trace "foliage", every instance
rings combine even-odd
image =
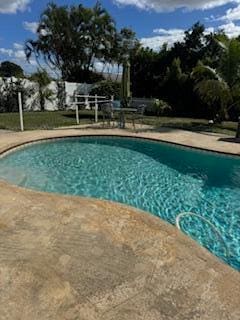
[[[0,77],[4,77],[5,78],[9,77],[24,78],[24,76],[23,69],[18,65],[12,62],[8,61],[5,61],[0,64]]]
[[[51,82],[51,79],[48,74],[45,70],[41,71],[42,70],[39,70],[31,76],[30,79],[31,80],[37,83],[38,87],[38,91],[40,107],[40,110],[43,111],[45,110],[45,103],[48,99],[48,101],[52,101],[53,95],[53,91],[50,89],[48,87]]]
[[[140,48],[140,43],[136,38],[136,34],[131,29],[127,28],[124,28],[120,30],[120,31],[116,36],[117,40],[116,41],[112,51],[113,61],[118,64],[118,67],[121,63],[122,65],[130,60],[129,59],[129,58],[135,56],[137,52]]]
[[[182,71],[181,62],[179,58],[177,58],[172,61],[171,65],[167,68],[165,75],[162,81],[161,86],[159,86],[161,96],[158,95],[158,97],[163,99],[169,103],[170,105],[174,107],[172,111],[175,116],[185,115],[191,115],[190,111],[192,106],[192,102],[194,99],[194,93],[192,90],[192,83],[189,78],[189,75]]]
[[[225,37],[218,37],[219,45],[223,48],[223,52],[219,66],[219,71],[222,76],[231,89],[232,88],[240,81],[240,41],[236,39],[228,39]]]
[[[150,98],[154,97],[168,102],[172,108],[172,114],[176,116],[201,117],[213,119],[218,113],[222,120],[229,118],[236,120],[240,111],[240,37],[231,39],[226,36],[223,31],[207,34],[203,25],[196,23],[192,28],[186,31],[183,41],[174,43],[170,48],[165,44],[158,51],[154,51],[148,48],[142,48],[137,51],[135,55],[131,57],[131,70],[132,88],[133,96]]]
[[[165,116],[170,114],[172,109],[170,105],[165,101],[157,99],[155,99],[153,104],[152,105],[147,107],[145,111],[146,116],[147,115],[156,116]]]
[[[220,119],[224,120],[228,118],[227,111],[227,106],[230,101],[231,103],[231,94],[230,94],[228,86],[223,82],[222,82],[215,80],[210,79],[208,80],[204,80],[196,84],[195,89],[203,101],[212,111],[212,120],[219,112],[220,114]]]
[[[111,96],[114,96],[115,99],[119,99],[120,97],[120,83],[109,80],[104,80],[106,81],[103,81],[96,83],[95,87],[91,90],[90,94],[93,95],[97,94],[99,96],[105,96],[109,98],[111,98]]]
[[[215,113],[220,113],[220,120],[228,119],[229,115],[229,111],[232,107],[239,108],[240,98],[240,89],[239,85],[240,77],[240,42],[236,39],[229,39],[225,36],[221,35],[216,38],[220,47],[223,49],[221,58],[217,70],[211,68],[200,63],[193,69],[192,76],[196,83],[195,88],[199,95],[206,105],[208,105]]]
[[[15,81],[11,79],[2,79],[0,82],[0,113],[7,112],[18,112],[19,108],[18,103],[18,92],[22,92],[22,96],[23,108],[25,107],[25,103],[27,98],[31,93],[32,92],[24,88],[23,84],[23,80],[19,79]]]
[[[86,8],[82,4],[69,7],[65,6],[58,6],[52,3],[48,5],[47,9],[42,13],[37,31],[37,40],[27,40],[25,47],[25,51],[28,61],[33,55],[40,64],[42,58],[52,69],[61,71],[62,79],[68,81],[93,83],[95,77],[95,82],[102,80],[101,76],[97,76],[95,68],[96,63],[109,64],[115,63],[120,64],[127,52],[131,49],[130,44],[135,40],[135,35],[130,29],[123,29],[119,32],[117,32],[115,23],[113,19],[105,9],[97,2],[93,8]]]
[[[161,58],[161,51],[159,54],[151,49],[147,48],[141,48],[135,55],[131,56],[130,63],[131,61],[131,80],[132,84],[131,88],[133,96],[140,97],[144,97],[149,98],[158,96],[159,83],[164,76],[165,68],[164,64],[165,60]]]
[[[204,33],[205,29],[203,25],[199,23],[194,24],[192,28],[186,31],[185,32],[184,42],[176,42],[173,47],[170,51],[174,58],[179,58],[181,62],[183,72],[189,72],[195,66],[198,61],[202,59],[204,55],[206,50],[206,46],[205,42],[206,38]]]

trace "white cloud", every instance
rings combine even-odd
[[[0,54],[6,56],[12,57],[14,52],[12,49],[0,48]]]
[[[206,9],[210,9],[223,5],[230,3],[239,3],[240,1],[238,0],[197,0],[199,1],[193,0],[114,0],[115,3],[122,5],[130,5],[146,10],[154,10],[159,12],[164,11],[172,11],[179,8],[191,10],[200,9],[204,10]]]
[[[37,32],[38,24],[39,26],[38,22],[29,22],[25,21],[24,23],[23,21],[23,25],[25,29],[25,30],[29,31],[35,34]]]
[[[14,43],[13,45],[14,49],[2,48],[0,48],[0,55],[5,56],[8,58],[24,61],[26,61],[26,56],[22,45],[17,43]]]
[[[233,37],[238,37],[240,34],[240,26],[236,25],[232,22],[225,24],[218,27],[218,29],[219,29],[224,31],[228,37],[232,38]]]
[[[219,18],[218,20],[222,20],[235,21],[240,20],[240,5],[236,6],[235,8],[231,8],[227,10],[225,15]]]
[[[23,68],[23,70],[29,74],[30,74],[37,71],[38,65],[35,59],[31,58],[29,62],[26,60],[26,56],[25,54],[23,45],[22,45],[18,43],[14,43],[13,45],[13,49],[4,48],[0,48],[0,62],[6,60],[8,60],[19,65]],[[48,67],[48,66],[43,63],[44,68],[51,74],[56,76]]]
[[[37,62],[33,59],[30,60],[30,64],[26,61],[26,57],[23,49],[17,49],[16,48],[16,47],[20,48],[20,46],[18,43],[19,46],[16,46],[16,42],[13,47],[17,50],[10,49],[0,48],[0,62],[6,60],[8,60],[19,65],[28,73],[32,73],[36,71],[37,69]]]
[[[23,49],[23,45],[18,43],[14,43],[14,45],[13,43],[14,49],[18,50],[22,50]]]
[[[24,50],[16,50],[14,53],[15,58],[21,60],[26,60],[26,56]]]
[[[167,47],[171,47],[175,42],[182,41],[184,37],[184,34],[185,30],[181,29],[164,29],[160,28],[158,29],[154,29],[153,32],[155,33],[159,33],[159,35],[157,36],[150,37],[146,38],[142,38],[140,41],[144,47],[148,47],[154,50],[159,50],[165,42],[169,46]],[[240,35],[240,26],[238,26],[233,23],[228,23],[219,26],[216,28],[210,27],[205,30],[205,34],[209,34],[215,31],[219,30],[223,30],[226,34],[227,36],[232,37],[236,37]]]
[[[170,35],[174,35],[179,36],[177,35],[182,35],[183,31],[182,29],[171,29],[157,28],[159,29],[155,29],[154,28],[153,33],[157,33],[163,35],[169,36]]]
[[[152,48],[153,50],[157,50],[161,48],[164,43],[168,43],[168,46],[172,46],[174,42],[181,41],[183,40],[185,30],[181,29],[168,29],[170,30],[159,28],[161,29],[154,29],[152,32],[160,34],[157,36],[147,38],[143,38],[140,40],[143,46],[146,47]]]
[[[15,13],[18,11],[22,11],[26,10],[27,6],[31,1],[32,0],[0,0],[0,13]]]

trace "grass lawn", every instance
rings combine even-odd
[[[145,117],[144,122],[146,124],[153,125],[157,131],[158,130],[159,130],[163,127],[175,128],[180,129],[198,132],[211,132],[225,134],[233,136],[235,136],[237,128],[237,122],[226,121],[221,123],[222,124],[214,124],[214,125],[210,127],[208,123],[208,120],[204,119],[183,118],[165,117]]]
[[[167,127],[195,131],[202,131],[222,133],[228,134],[234,136],[237,128],[237,122],[223,122],[222,124],[214,125],[211,129],[208,124],[208,120],[200,119],[183,118],[163,117],[159,117],[145,116],[142,123],[152,125],[156,130],[160,130],[163,127]],[[70,126],[76,124],[75,113],[74,111],[61,111],[49,112],[24,112],[24,125],[26,130],[43,129],[51,129],[63,126]],[[16,130],[16,131],[20,129],[19,122],[19,113],[0,113],[0,129]],[[80,124],[94,123],[94,112],[92,111],[84,110],[80,112]],[[99,120],[101,120],[101,112],[99,115]]]
[[[52,129],[57,127],[66,126],[76,125],[76,117],[74,111],[60,111],[50,112],[46,111],[44,112],[24,112],[24,126],[25,130],[44,129]],[[19,117],[19,113],[0,113],[0,129],[16,130],[20,130]],[[85,111],[80,111],[80,124],[90,123],[94,120],[94,116],[93,112]]]

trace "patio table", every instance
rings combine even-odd
[[[119,115],[119,120],[118,124],[119,128],[123,129],[125,128],[125,124],[126,120],[125,117],[126,113],[135,113],[139,110],[136,108],[114,108],[113,111],[115,111],[119,112],[120,116]]]

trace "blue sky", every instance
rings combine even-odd
[[[219,28],[224,29],[229,36],[236,36],[240,34],[240,0],[153,0],[102,0],[101,2],[114,18],[119,28],[124,26],[131,27],[136,33],[143,45],[158,49],[162,43],[167,42],[171,45],[174,41],[182,39],[184,30],[192,26],[196,21],[200,21],[205,24],[208,32]],[[22,46],[27,39],[35,37],[34,31],[41,12],[43,11],[49,1],[45,0],[0,0],[0,61],[9,60],[20,64],[28,72],[32,72],[36,67],[34,60],[31,65],[26,63]],[[77,4],[81,3],[86,6],[93,6],[96,0],[84,0],[80,1],[72,0],[55,0],[56,4],[63,5]]]

